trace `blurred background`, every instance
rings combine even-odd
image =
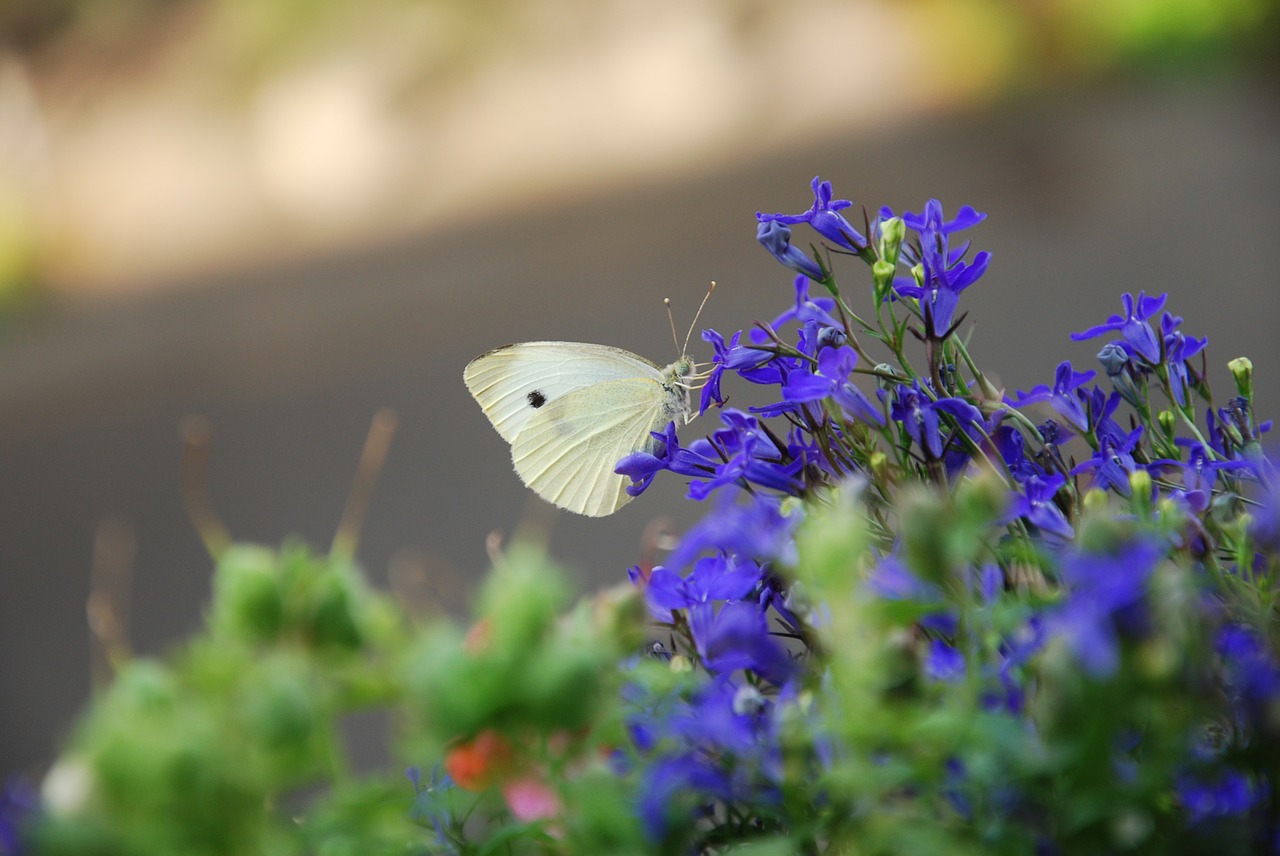
[[[674,356],[660,299],[670,295],[684,324],[712,278],[721,284],[701,322],[727,333],[776,314],[791,301],[790,277],[754,243],[755,211],[804,211],[815,173],[860,206],[918,210],[930,196],[990,214],[971,237],[995,256],[987,278],[965,294],[976,356],[1011,389],[1048,381],[1060,359],[1091,366],[1099,342],[1071,343],[1068,336],[1118,311],[1121,291],[1167,292],[1188,333],[1208,336],[1219,401],[1231,396],[1226,360],[1246,354],[1256,363],[1261,413],[1278,413],[1280,222],[1280,14],[1272,0],[709,0],[0,0],[0,772],[40,773],[92,691],[86,601],[93,577],[116,598],[135,651],[157,654],[198,624],[211,564],[180,504],[181,420],[198,413],[213,430],[207,497],[237,539],[275,544],[291,534],[325,550],[338,523],[372,414],[386,406],[399,413],[399,429],[367,515],[359,556],[376,583],[411,580],[431,609],[459,613],[486,568],[485,536],[529,522],[549,528],[551,548],[585,587],[612,584],[649,551],[658,514],[679,526],[697,517],[673,479],[604,521],[552,513],[518,485],[504,445],[466,394],[460,372],[471,356],[511,340],[562,339],[613,343],[666,363]]]

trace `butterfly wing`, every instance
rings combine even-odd
[[[647,360],[624,350],[596,344],[561,342],[531,342],[505,346],[488,352],[470,362],[464,370],[464,382],[500,435],[509,443],[513,444],[523,425],[542,409],[575,391],[602,382],[627,379],[641,379],[661,383],[662,369]]]
[[[689,412],[683,390],[668,390],[657,380],[633,377],[596,383],[553,400],[524,422],[511,447],[516,471],[527,486],[549,502],[573,512],[595,517],[610,515],[632,498],[625,490],[630,480],[613,472],[617,461],[634,451],[651,449],[656,441],[649,434]]]

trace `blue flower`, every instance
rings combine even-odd
[[[1022,516],[1042,531],[1064,540],[1072,538],[1075,531],[1061,510],[1054,501],[1056,494],[1066,483],[1065,476],[1058,474],[1046,477],[1033,475],[1027,479],[1023,485],[1023,491],[1015,494],[1007,519],[1011,520]]]
[[[788,225],[807,223],[821,235],[834,243],[851,251],[858,252],[867,246],[867,240],[838,212],[851,206],[852,202],[845,200],[832,200],[833,189],[831,181],[823,181],[816,175],[811,184],[815,199],[810,211],[795,215],[757,213],[757,218],[761,223],[770,222]]]
[[[1105,323],[1071,335],[1072,340],[1083,341],[1110,332],[1118,332],[1133,351],[1153,366],[1159,364],[1161,357],[1161,341],[1147,320],[1164,306],[1168,294],[1148,297],[1142,291],[1136,299],[1129,293],[1122,294],[1123,315],[1111,315]]]
[[[1114,388],[1131,406],[1140,409],[1144,407],[1146,396],[1139,384],[1139,378],[1147,372],[1135,363],[1132,356],[1132,348],[1123,342],[1115,341],[1107,344],[1099,352],[1097,356]]]
[[[923,269],[923,282],[918,284],[911,282],[895,283],[894,290],[898,295],[916,298],[920,304],[927,334],[935,339],[949,335],[960,293],[975,282],[985,273],[990,261],[990,253],[984,251],[976,254],[971,264],[962,260],[969,247],[968,241],[953,250],[949,246],[950,234],[969,228],[985,219],[986,215],[964,205],[953,220],[944,222],[941,202],[931,198],[920,216],[906,211],[902,216],[904,223],[919,234],[919,252],[904,247],[904,257],[911,263],[919,263]],[[882,217],[892,217],[892,210],[882,209]]]
[[[912,572],[898,556],[892,554],[881,558],[868,579],[868,587],[880,597],[891,600],[910,601],[919,604],[930,605],[940,603],[942,599],[942,592],[932,583],[922,580]]]
[[[1252,782],[1249,777],[1235,771],[1224,771],[1211,778],[1187,774],[1179,775],[1174,788],[1190,823],[1199,824],[1211,818],[1246,814],[1265,799],[1266,789]]]
[[[822,269],[810,258],[790,243],[791,229],[787,226],[773,220],[766,220],[759,223],[757,231],[757,240],[782,264],[817,281],[826,279]]]
[[[796,666],[784,647],[771,635],[765,613],[754,603],[738,601],[726,603],[717,611],[708,606],[690,611],[689,618],[697,649],[704,666],[712,673],[730,674],[740,670],[749,670],[777,686],[783,685],[796,672]]]
[[[880,426],[885,424],[884,416],[863,392],[849,381],[857,361],[857,354],[848,346],[824,349],[818,354],[817,373],[797,372],[790,373],[782,387],[782,397],[785,402],[806,403],[829,398],[839,405],[847,417]]]
[[[705,551],[719,551],[762,562],[776,561],[791,566],[796,560],[796,548],[793,534],[799,515],[783,515],[779,501],[763,495],[752,496],[743,502],[735,502],[731,495],[725,493],[711,511],[689,529],[669,556],[668,563],[670,567],[685,567]]]
[[[451,808],[451,801],[455,785],[448,773],[442,775],[441,766],[433,767],[430,781],[424,784],[420,767],[409,767],[405,774],[412,784],[416,796],[410,811],[410,819],[422,825],[429,823],[435,832],[436,842],[442,853],[456,854],[460,852],[455,842],[447,830],[455,823]],[[8,856],[8,851],[0,850],[3,855]]]
[[[1055,381],[1052,389],[1045,385],[1037,385],[1027,392],[1018,391],[1016,398],[1006,397],[1006,403],[1020,408],[1032,403],[1047,401],[1069,424],[1081,431],[1088,430],[1088,419],[1076,390],[1095,376],[1095,371],[1075,372],[1070,361],[1064,361],[1056,368]]]
[[[892,417],[903,424],[908,436],[925,451],[928,458],[935,460],[942,458],[943,442],[940,431],[940,414],[945,413],[952,417],[964,428],[974,423],[982,424],[982,414],[977,408],[958,398],[930,399],[917,379],[911,386],[901,384],[897,386],[891,410]]]
[[[1138,540],[1122,546],[1104,555],[1069,550],[1061,558],[1060,573],[1068,589],[1068,597],[1053,616],[1052,629],[1063,636],[1086,671],[1096,677],[1108,677],[1114,674],[1120,663],[1120,642],[1122,638],[1143,639],[1150,630],[1145,601],[1147,583],[1165,552],[1161,544]]]
[[[691,449],[681,448],[674,424],[670,422],[663,432],[653,432],[652,436],[658,441],[652,452],[644,451],[635,452],[621,459],[615,467],[615,472],[632,478],[632,484],[625,489],[631,496],[639,496],[652,482],[658,471],[665,470],[688,476],[704,476],[714,473],[720,462]]]
[[[1135,448],[1143,431],[1143,426],[1138,426],[1134,431],[1126,435],[1103,434],[1100,438],[1099,449],[1088,459],[1071,470],[1071,476],[1090,471],[1093,473],[1095,486],[1101,490],[1114,489],[1123,496],[1128,497],[1131,492],[1129,477],[1131,473],[1142,467],[1131,454]]]
[[[1249,468],[1248,463],[1239,460],[1229,461],[1215,459],[1210,450],[1201,443],[1178,438],[1175,443],[1188,448],[1188,460],[1184,463],[1174,461],[1166,463],[1181,468],[1183,489],[1177,492],[1194,512],[1201,513],[1207,510],[1212,499],[1213,489],[1220,471],[1225,470],[1230,471]]]
[[[1182,318],[1166,312],[1161,317],[1161,330],[1168,367],[1170,383],[1176,403],[1180,406],[1187,406],[1187,390],[1190,384],[1187,366],[1187,361],[1207,347],[1207,337],[1195,338],[1182,333],[1176,329],[1182,322]]]
[[[1267,713],[1280,699],[1280,665],[1274,652],[1269,649],[1265,638],[1245,626],[1230,624],[1223,627],[1218,633],[1215,646],[1222,659],[1226,678],[1231,694],[1244,705],[1254,723],[1266,722]]]
[[[743,599],[760,584],[761,570],[757,564],[737,558],[731,559],[721,554],[700,559],[695,563],[693,572],[685,578],[660,566],[653,569],[645,589],[646,600],[653,615],[663,622],[671,623],[671,610],[687,610],[702,606],[710,606],[713,602]]]
[[[716,454],[723,463],[718,464],[710,477],[690,483],[689,497],[701,501],[719,488],[734,485],[755,485],[787,495],[799,495],[805,487],[799,475],[807,463],[816,456],[813,450],[790,442],[782,447],[754,416],[731,408],[721,412],[721,418],[726,427],[713,432],[708,441],[695,442],[694,447],[705,455]]]
[[[731,792],[726,774],[714,760],[691,751],[683,755],[661,759],[647,768],[642,779],[638,809],[643,826],[651,840],[659,842],[665,839],[673,828],[687,826],[688,815],[696,811],[700,805],[715,799],[727,799]]]
[[[16,777],[9,780],[0,791],[0,856],[21,856],[29,851],[24,834],[26,827],[37,818],[38,799],[34,790],[26,780]]]
[[[925,673],[928,678],[941,682],[954,682],[963,678],[965,673],[965,660],[963,654],[952,645],[940,639],[930,640],[925,662]]]

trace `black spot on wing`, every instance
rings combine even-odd
[[[533,390],[528,393],[526,397],[529,405],[535,409],[541,408],[546,403],[547,399],[545,395],[540,390]]]

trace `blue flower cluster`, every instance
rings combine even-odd
[[[939,754],[936,776],[901,774],[882,795],[923,801],[985,842],[1021,818],[1027,848],[1047,852],[1111,852],[1132,820],[1132,844],[1183,834],[1219,835],[1225,822],[1257,852],[1280,852],[1280,611],[1280,479],[1261,447],[1271,423],[1255,421],[1249,361],[1231,363],[1238,394],[1223,407],[1214,407],[1203,356],[1207,340],[1181,333],[1182,319],[1164,311],[1166,295],[1122,295],[1123,311],[1072,339],[1110,338],[1097,355],[1102,374],[1061,362],[1051,383],[1008,396],[984,375],[959,336],[961,293],[984,276],[992,259],[960,236],[986,218],[966,205],[949,221],[935,199],[920,214],[882,209],[855,228],[829,182],[813,179],[814,205],[803,214],[757,214],[759,243],[795,275],[793,302],[779,317],[745,332],[702,334],[714,351],[700,410],[717,412],[721,427],[685,446],[669,426],[652,452],[633,453],[617,465],[639,494],[664,470],[688,480],[690,497],[711,505],[660,566],[630,571],[663,635],[660,656],[700,677],[676,692],[635,692],[630,727],[643,783],[639,811],[655,842],[702,829],[692,847],[710,848],[727,826],[793,834],[803,826],[795,807],[837,804],[832,771],[863,757],[880,776],[912,756],[913,747],[825,720],[808,700],[838,680],[835,650],[858,642],[835,637],[834,604],[806,592],[797,536],[811,516],[856,491],[870,545],[863,565],[849,557],[849,575],[896,631],[886,636],[907,661],[892,692],[930,698],[936,712],[972,698],[972,721],[997,722],[1002,741]],[[833,258],[853,257],[871,268],[871,316],[859,316],[836,283]],[[724,406],[727,375],[772,390],[772,403],[744,410]],[[964,503],[982,494],[998,497],[986,522],[966,522]],[[907,513],[903,498],[916,484],[943,510]],[[986,765],[1003,750],[1021,782],[997,782]],[[823,243],[808,254],[794,245],[792,227],[808,225]],[[796,776],[813,787],[797,799]]]

